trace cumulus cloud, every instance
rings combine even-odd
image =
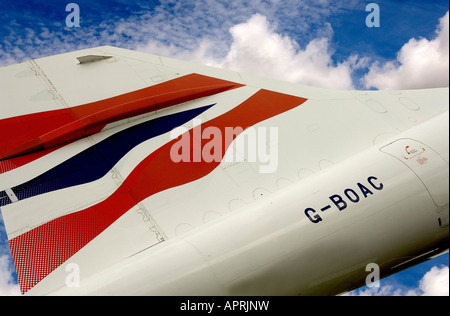
[[[349,296],[449,296],[449,266],[443,266],[439,267],[435,266],[430,269],[422,278],[419,282],[418,286],[414,288],[406,288],[398,285],[394,285],[381,281],[382,286],[370,288],[366,287],[359,289],[347,294]]]
[[[94,46],[111,45],[256,74],[297,83],[329,88],[350,89],[357,87],[384,89],[418,88],[448,86],[449,50],[449,12],[440,21],[433,39],[410,39],[398,53],[396,59],[386,62],[372,61],[369,66],[369,58],[355,54],[337,62],[334,54],[333,29],[327,21],[328,17],[361,7],[361,0],[334,1],[332,6],[328,1],[266,1],[262,0],[248,1],[233,0],[225,2],[214,0],[201,0],[193,2],[182,2],[162,1],[153,10],[135,7],[128,14],[118,18],[112,10],[98,10],[97,21],[83,14],[82,28],[68,29],[59,21],[57,27],[47,23],[37,23],[33,29],[16,24],[7,28],[10,32],[0,44],[0,66],[25,60]],[[366,72],[362,80],[354,78],[359,77]]]
[[[139,50],[201,63],[209,65],[278,79],[286,81],[327,88],[344,89],[350,89],[354,88],[352,80],[353,71],[367,64],[367,59],[353,55],[341,63],[334,63],[332,57],[333,52],[330,46],[330,42],[333,35],[333,31],[329,23],[321,31],[321,37],[312,39],[303,49],[294,39],[276,32],[266,16],[259,14],[254,14],[245,22],[234,25],[229,30],[232,38],[230,46],[225,57],[216,57],[210,50],[216,45],[213,41],[206,39],[199,40],[194,50],[182,50],[178,47],[173,45],[165,45],[153,40],[139,47]]]
[[[14,282],[13,278],[12,277],[12,273],[13,273],[10,267],[9,256],[5,255],[1,255],[3,256],[0,256],[0,296],[11,296],[20,295],[20,289],[18,284]]]
[[[426,273],[422,280],[420,281],[419,288],[423,296],[449,296],[449,266],[445,266],[440,268],[438,267],[433,267],[430,271]]]
[[[417,39],[410,39],[401,49],[398,53],[396,61],[389,61],[383,64],[376,62],[371,66],[369,71],[365,76],[363,80],[365,84],[366,88],[389,89],[409,89],[424,88],[443,87],[449,85],[449,11],[440,19],[434,39],[429,40],[425,38]]]
[[[9,253],[9,247],[7,241],[3,219],[2,215],[0,210],[0,296],[4,296],[21,295],[19,286],[13,276],[14,271],[13,270],[12,259]]]
[[[302,49],[297,42],[289,37],[277,33],[268,22],[266,17],[256,13],[247,22],[233,26],[230,30],[233,40],[230,50],[220,66],[234,70],[252,73],[298,83],[323,87],[342,89],[353,89],[352,78],[352,68],[356,65],[353,56],[344,63],[334,63],[332,59],[332,51],[330,47],[330,39],[333,33],[331,26],[327,24],[328,36],[313,39]]]

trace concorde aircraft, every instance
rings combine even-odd
[[[0,205],[21,291],[27,295],[337,295],[366,284],[369,275],[384,277],[448,251],[449,227],[449,88],[400,91],[346,91],[315,88],[133,51],[106,46],[42,58],[0,68]]]

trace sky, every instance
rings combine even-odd
[[[449,87],[449,1],[391,0],[370,1],[354,0],[245,0],[149,1],[115,0],[101,1],[73,0],[79,7],[79,28],[66,25],[66,17],[72,12],[65,9],[71,1],[51,0],[18,0],[12,1],[0,0],[0,66],[85,48],[108,45],[186,60],[217,67],[246,72],[296,83],[336,89],[410,89],[440,87]],[[364,288],[354,291],[349,295],[449,295],[449,253],[383,280],[379,288]],[[0,295],[18,295],[17,283],[2,221],[0,219]],[[378,6],[379,25],[370,27],[376,21],[373,17],[366,23],[368,16],[377,12],[365,9],[370,2]]]

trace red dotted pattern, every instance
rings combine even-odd
[[[107,199],[84,210],[57,218],[10,240],[10,244],[18,276],[21,291],[25,293],[62,264],[97,236],[127,211],[142,200],[158,192],[197,180],[205,176],[216,168],[220,162],[184,162],[174,163],[170,157],[170,151],[173,144],[179,140],[174,139],[151,154],[138,165],[119,188]],[[232,110],[201,125],[202,129],[213,127],[220,128],[222,137],[222,158],[232,140],[225,139],[225,127],[241,127],[246,128],[264,120],[296,107],[306,101],[306,99],[264,90],[260,90],[247,100]],[[202,148],[209,140],[202,139]],[[188,132],[193,140],[193,129]]]
[[[10,245],[22,293],[26,292],[33,287],[41,280],[93,239],[119,217],[113,211],[127,210],[137,203],[128,196],[118,195],[114,195],[109,199],[90,208],[58,218],[46,223],[15,238],[10,240]]]

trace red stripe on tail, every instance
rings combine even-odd
[[[174,139],[151,154],[136,167],[119,188],[106,200],[81,211],[60,217],[10,240],[10,244],[22,292],[26,292],[97,236],[137,203],[154,194],[170,188],[185,184],[201,178],[213,171],[221,163],[216,161],[208,162],[173,162],[170,156],[171,147],[179,140]],[[260,90],[246,101],[228,112],[222,115],[202,124],[202,128],[213,127],[220,129],[222,137],[222,159],[231,141],[225,138],[225,127],[241,127],[245,129],[262,121],[296,107],[306,101],[306,99],[264,90]],[[209,141],[202,139],[202,148]],[[187,132],[193,138],[193,129]]]

